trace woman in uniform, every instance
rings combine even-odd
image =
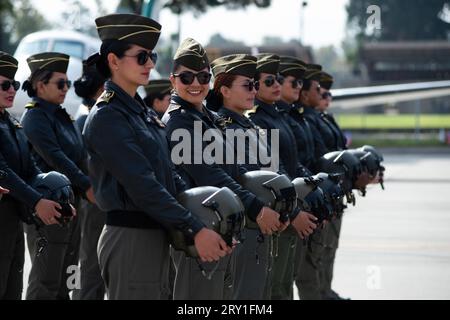
[[[57,171],[67,176],[72,184],[75,196],[75,207],[81,216],[80,198],[84,197],[94,203],[95,201],[86,167],[86,154],[82,141],[81,134],[73,119],[62,106],[71,83],[67,78],[67,70],[70,56],[52,51],[31,56],[27,60],[31,73],[27,81],[23,84],[23,88],[32,100],[25,106],[26,110],[21,121],[39,168],[44,172]],[[37,251],[35,243],[39,236],[34,228],[27,228],[27,240],[32,262],[32,267],[28,282],[27,299],[69,299],[69,291],[76,288],[75,283],[71,287],[67,282],[69,276],[73,276],[72,266],[78,266],[78,256],[80,240],[79,218],[74,216],[72,220],[62,226],[50,226],[43,228],[42,232],[49,242],[43,253],[36,257]]]
[[[198,42],[188,37],[182,43],[175,54],[173,71],[170,77],[174,90],[169,108],[162,120],[167,124],[167,137],[171,144],[172,152],[179,142],[172,134],[179,129],[190,134],[191,139],[197,136],[202,137],[206,130],[213,129],[209,132],[221,132],[216,125],[217,116],[205,107],[203,103],[209,91],[209,83],[211,78],[209,62],[204,49]],[[257,222],[263,233],[268,234],[277,231],[282,227],[279,221],[279,214],[267,207],[254,195],[240,186],[236,181],[241,174],[246,172],[245,168],[234,163],[220,163],[212,159],[212,163],[203,157],[203,152],[207,146],[207,142],[203,141],[190,141],[194,146],[200,144],[201,148],[187,154],[191,159],[177,163],[177,168],[190,187],[205,186],[228,187],[240,198],[244,205],[248,217]],[[194,259],[187,257],[182,253],[177,258],[177,275],[174,295],[174,299],[220,299],[231,298],[232,292],[232,270],[230,257],[224,258],[210,280],[203,276]],[[218,133],[216,137],[219,144],[226,150],[227,146],[221,133]],[[215,267],[208,264],[205,269],[210,270]]]
[[[0,300],[21,300],[23,285],[24,245],[24,238],[21,218],[27,220],[28,212],[35,212],[45,225],[57,224],[56,219],[62,215],[56,210],[61,208],[60,204],[46,199],[29,185],[34,178],[41,172],[36,165],[29,149],[26,137],[20,124],[10,115],[6,109],[12,107],[16,93],[21,84],[14,79],[18,66],[17,60],[7,53],[0,52],[0,181],[2,186],[0,190],[2,195],[0,203]]]
[[[106,224],[99,239],[98,250],[99,263],[109,299],[162,299],[168,296],[169,245],[165,229],[169,227],[181,230],[189,240],[194,243],[202,261],[214,261],[227,254],[229,249],[218,233],[204,227],[202,222],[179,204],[174,197],[185,188],[185,184],[173,169],[163,125],[154,111],[147,107],[137,93],[137,88],[148,83],[149,74],[156,64],[156,55],[153,50],[160,36],[161,25],[152,19],[132,14],[113,14],[96,19],[97,30],[102,43],[100,52],[90,58],[90,63],[95,63],[99,72],[106,78],[105,91],[89,114],[83,133],[89,155],[89,168],[99,208],[106,213]]]
[[[310,172],[299,162],[296,140],[286,116],[286,110],[282,109],[277,106],[277,102],[281,100],[281,85],[285,79],[279,75],[280,57],[276,55],[267,53],[263,53],[258,55],[256,74],[255,78],[259,81],[260,87],[256,95],[255,106],[249,113],[250,119],[257,125],[264,129],[268,129],[269,136],[271,132],[279,132],[279,151],[280,163],[286,175],[292,180],[298,177],[305,177]],[[294,260],[297,243],[297,235],[291,233],[285,232],[280,235],[278,242],[278,247],[274,251],[279,253],[274,257],[274,265],[271,279],[269,279],[269,287],[271,287],[271,299],[281,300],[292,299],[293,294],[292,289],[292,285],[294,274]],[[314,224],[311,220],[311,229],[315,228]],[[295,216],[291,218],[300,222]]]

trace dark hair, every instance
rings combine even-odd
[[[170,91],[168,91],[164,93],[157,93],[148,95],[143,99],[145,103],[148,107],[153,107],[153,102],[154,104],[155,99],[162,100],[163,100],[165,96],[169,95],[169,96],[171,95]]]
[[[302,90],[309,91],[311,87],[312,83],[313,80],[309,79],[304,79],[303,82]]]
[[[223,98],[222,94],[220,90],[222,86],[227,86],[225,87],[231,88],[232,84],[236,79],[236,75],[224,73],[222,73],[215,77],[213,88],[209,93],[206,98],[207,102],[207,107],[212,110],[218,110],[223,104]]]
[[[90,57],[88,62],[91,66],[94,62],[98,71],[103,77],[107,79],[111,77],[112,73],[109,67],[108,59],[107,58],[109,53],[113,53],[119,58],[124,57],[125,52],[131,48],[131,44],[125,41],[117,40],[105,40],[102,44],[100,50],[100,54],[96,54]]]
[[[40,80],[41,81],[45,84],[47,84],[52,77],[53,76],[53,72],[51,71],[45,70],[41,70],[39,71],[35,71],[37,72],[31,74],[29,78],[24,82],[22,86],[22,90],[27,92],[27,95],[31,98],[36,97],[37,95],[37,84]]]
[[[75,92],[78,96],[84,99],[93,99],[98,91],[103,87],[106,80],[100,73],[94,70],[90,70],[83,73],[82,77],[78,79],[74,82],[74,86]]]
[[[172,69],[172,73],[175,74],[180,66],[182,65],[175,61],[173,63]]]

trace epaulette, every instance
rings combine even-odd
[[[98,97],[97,103],[102,102],[109,103],[112,98],[114,97],[115,93],[114,91],[110,91],[106,90],[106,92],[105,90],[99,98]]]
[[[167,110],[168,113],[170,113],[176,110],[179,110],[181,107],[181,105],[177,104],[170,104]]]
[[[22,129],[23,128],[20,122],[14,118],[10,117],[12,118],[10,118],[12,123],[13,123],[14,127],[18,129]]]
[[[246,117],[248,117],[252,114],[256,113],[257,109],[258,109],[259,105],[255,105],[252,109],[248,110],[244,113]]]
[[[33,102],[30,102],[27,104],[25,106],[26,109],[31,109],[36,107],[37,103],[36,101],[31,101]]]

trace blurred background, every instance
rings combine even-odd
[[[114,12],[132,12],[152,17],[162,24],[162,34],[156,49],[160,57],[152,78],[168,77],[173,55],[180,41],[189,36],[201,42],[206,47],[210,60],[226,54],[268,52],[299,57],[306,62],[321,64],[335,79],[331,109],[347,136],[352,148],[371,143],[385,154],[386,178],[386,191],[373,186],[366,198],[358,197],[357,207],[350,209],[346,216],[336,263],[334,285],[341,295],[359,299],[450,299],[450,136],[450,1],[439,0],[217,0],[76,0],[0,0],[0,48],[14,54],[21,64],[16,79],[22,81],[30,74],[25,60],[30,54],[50,50],[71,54],[69,77],[73,82],[81,73],[81,61],[100,48],[94,22],[95,17]],[[80,101],[71,90],[64,106],[75,116]],[[20,117],[27,99],[23,92],[17,97],[13,112]]]
[[[277,1],[263,0],[108,0],[61,0],[56,2],[49,0],[1,0],[0,5],[0,45],[3,50],[13,53],[21,62],[17,80],[24,80],[29,72],[25,62],[26,57],[39,51],[51,50],[69,53],[72,57],[69,74],[73,81],[81,72],[81,61],[97,49],[99,44],[94,23],[95,17],[113,12],[131,12],[151,16],[163,25],[161,39],[157,47],[160,59],[152,78],[167,77],[171,67],[171,59],[180,41],[189,36],[199,41],[206,47],[210,58],[238,52],[255,53],[268,51],[283,55],[297,56],[307,62],[319,63],[335,77],[334,94],[336,98],[333,110],[351,142],[357,145],[368,143],[394,147],[409,146],[441,146],[450,143],[450,93],[448,84],[438,92],[429,93],[435,87],[426,87],[426,93],[413,98],[398,96],[399,91],[408,91],[409,87],[382,87],[381,99],[346,101],[349,92],[335,89],[450,80],[450,2],[443,0],[316,0],[312,1],[290,0]],[[67,99],[66,106],[72,114],[76,115],[79,102],[72,90]],[[15,113],[20,114],[27,99],[23,92],[16,100]],[[365,95],[374,90],[362,90],[358,96]],[[45,29],[44,33],[32,34]]]

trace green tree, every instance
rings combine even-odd
[[[50,23],[37,11],[33,5],[30,0],[15,0],[13,5],[12,10],[5,20],[6,25],[6,29],[10,36],[9,39],[9,44],[12,52],[14,51],[18,43],[22,38],[31,33],[45,29],[50,28]]]
[[[13,9],[12,2],[8,0],[2,1],[4,0],[0,1],[0,48],[5,51],[9,52],[11,48],[10,45],[10,37],[9,32],[7,29],[7,18],[12,15]]]
[[[201,13],[205,12],[209,7],[213,7],[224,6],[231,9],[246,7],[250,5],[254,5],[261,8],[270,6],[272,0],[167,0],[164,6],[171,9],[173,13],[179,14],[186,11],[192,10]],[[119,7],[128,9],[132,12],[137,13],[141,13],[143,6],[144,0],[120,0]]]
[[[240,41],[236,41],[224,38],[221,34],[217,33],[213,35],[212,35],[207,46],[212,47],[221,48],[225,47],[238,46],[245,46],[245,44],[244,43]]]
[[[264,36],[262,40],[262,44],[265,45],[280,45],[284,44],[284,42],[282,38],[277,36]]]
[[[428,40],[447,39],[450,28],[450,24],[445,21],[444,16],[448,14],[450,1],[442,0],[351,0],[346,8],[348,14],[347,23],[348,27],[354,30],[358,41],[369,40],[397,41],[406,40]],[[376,5],[380,8],[381,28],[372,33],[367,23],[371,13],[367,13],[367,8],[372,5]]]

